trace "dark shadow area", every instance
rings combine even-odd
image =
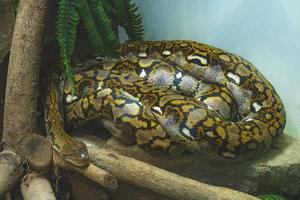
[[[8,66],[9,58],[9,52],[2,61],[4,62],[0,63],[0,137],[2,137],[3,125],[4,107],[5,95],[5,91],[7,75]]]

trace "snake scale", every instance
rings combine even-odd
[[[63,87],[63,99],[66,123],[71,127],[75,128],[91,120],[99,120],[112,134],[123,142],[128,144],[135,143],[148,149],[164,151],[177,155],[186,152],[194,153],[201,152],[215,152],[223,158],[235,159],[250,152],[269,146],[271,139],[282,134],[285,123],[285,109],[279,96],[265,77],[249,62],[238,56],[208,45],[192,41],[147,41],[145,42],[130,42],[122,44],[121,50],[122,58],[118,60],[103,61],[95,67],[75,74],[76,90],[76,96],[71,94],[71,88],[69,83],[65,83]],[[84,144],[73,139],[64,132],[63,121],[58,109],[59,91],[55,86],[50,84],[47,103],[47,117],[48,131],[52,138],[54,148],[69,161],[76,165],[85,165],[88,161],[88,154]]]

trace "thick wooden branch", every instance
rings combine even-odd
[[[60,167],[67,170],[72,170],[76,171],[89,179],[101,185],[106,188],[113,190],[115,190],[117,187],[118,186],[116,178],[112,175],[106,171],[92,164],[84,168],[75,166],[69,163],[64,160],[54,151],[54,163]]]
[[[119,154],[139,160],[182,175],[190,177],[195,180],[213,185],[218,185],[230,188],[250,194],[266,194],[270,193],[279,194],[287,194],[291,197],[297,199],[300,191],[300,181],[299,177],[300,171],[300,158],[299,154],[300,148],[300,140],[287,135],[284,135],[273,142],[272,146],[268,151],[259,153],[251,159],[240,162],[227,161],[223,160],[216,161],[208,159],[207,154],[175,156],[175,157],[165,154],[160,154],[146,151],[136,145],[126,146],[121,143],[116,139],[112,138],[107,141],[100,140],[99,138],[86,134],[82,135],[79,131],[77,138],[84,142],[92,149],[105,148]],[[126,189],[122,191],[122,195],[130,196],[129,191],[127,194]],[[119,178],[116,174],[103,167],[106,170]],[[122,182],[120,182],[120,188],[122,188]],[[100,153],[98,156],[101,157]]]
[[[0,153],[0,199],[19,181],[22,176],[24,172],[24,170],[22,160],[17,154],[12,151],[6,150]]]
[[[172,198],[173,199],[194,200],[201,199],[235,200],[256,200],[259,199],[250,195],[223,187],[218,187],[199,182],[192,179],[183,177],[179,175],[129,157],[123,156],[113,151],[102,148],[93,148],[89,147],[89,152],[93,163],[111,173],[118,179],[125,181],[129,183],[150,189],[156,192]]]
[[[29,135],[36,131],[37,123],[36,117],[37,99],[39,76],[40,54],[41,54],[43,33],[45,16],[46,14],[47,0],[22,0],[20,2],[14,30],[7,78],[4,113],[3,137],[4,147],[7,148],[14,148],[16,152],[23,156],[21,149],[19,144]]]
[[[24,178],[22,183],[21,184],[21,190],[24,200],[39,200],[43,199],[48,200],[55,200],[56,198],[49,182],[43,175],[38,174],[34,172],[27,174]]]
[[[53,159],[52,152],[52,145],[48,139],[40,135],[36,134],[33,134],[29,136],[28,137],[24,143],[24,152],[26,156],[26,161],[32,170],[34,170],[38,172],[46,172],[50,167],[52,163],[52,157]]]
[[[35,160],[43,160],[43,164],[42,168],[47,166],[49,162],[45,164],[43,158],[38,159],[35,153],[41,149],[39,148],[34,149],[25,147],[23,142],[37,130],[37,98],[40,67],[43,33],[47,4],[47,0],[21,0],[18,7],[18,12],[14,29],[9,62],[7,77],[5,100],[3,124],[3,136],[2,140],[4,145],[4,149],[12,149],[21,157],[18,162],[7,164],[6,171],[2,172],[1,170],[6,170],[0,165],[0,176],[4,177],[4,182],[7,186],[0,185],[0,189],[5,192],[11,188],[11,184],[15,183],[20,177],[19,162],[22,163],[21,158],[26,159],[27,157],[30,164],[36,164]],[[43,194],[48,191],[52,191],[50,185],[45,179],[37,178],[32,178],[29,174],[26,180],[23,184],[22,191],[25,199],[55,199],[54,195],[43,198],[39,198],[39,193]],[[30,142],[26,144],[32,145],[34,143]],[[38,145],[33,146],[37,147]]]

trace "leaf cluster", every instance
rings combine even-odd
[[[260,195],[256,196],[260,199],[265,200],[287,200],[283,197],[278,195],[272,194],[268,194],[266,195]]]
[[[85,44],[88,40],[88,46],[92,49],[92,53],[97,56],[118,57],[119,53],[120,43],[118,39],[118,26],[123,27],[128,35],[130,41],[139,41],[143,39],[143,29],[141,16],[137,13],[138,7],[129,0],[59,0],[57,19],[56,32],[60,55],[65,71],[66,76],[73,86],[74,84],[74,80],[71,68],[71,60],[78,42],[78,36],[79,25],[83,28],[86,35],[87,41],[79,41]]]

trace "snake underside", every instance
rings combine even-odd
[[[169,152],[173,154],[179,154],[183,152],[198,152],[204,150],[216,150],[222,157],[235,159],[238,155],[268,146],[272,138],[279,136],[282,132],[285,124],[285,112],[282,102],[273,87],[252,64],[240,57],[211,46],[191,41],[152,41],[146,42],[126,43],[122,45],[122,59],[118,60],[103,61],[93,68],[75,74],[76,88],[77,94],[72,96],[70,84],[66,83],[63,92],[66,120],[68,125],[73,128],[77,127],[91,120],[98,120],[116,137],[127,144],[136,143],[146,148]]]

